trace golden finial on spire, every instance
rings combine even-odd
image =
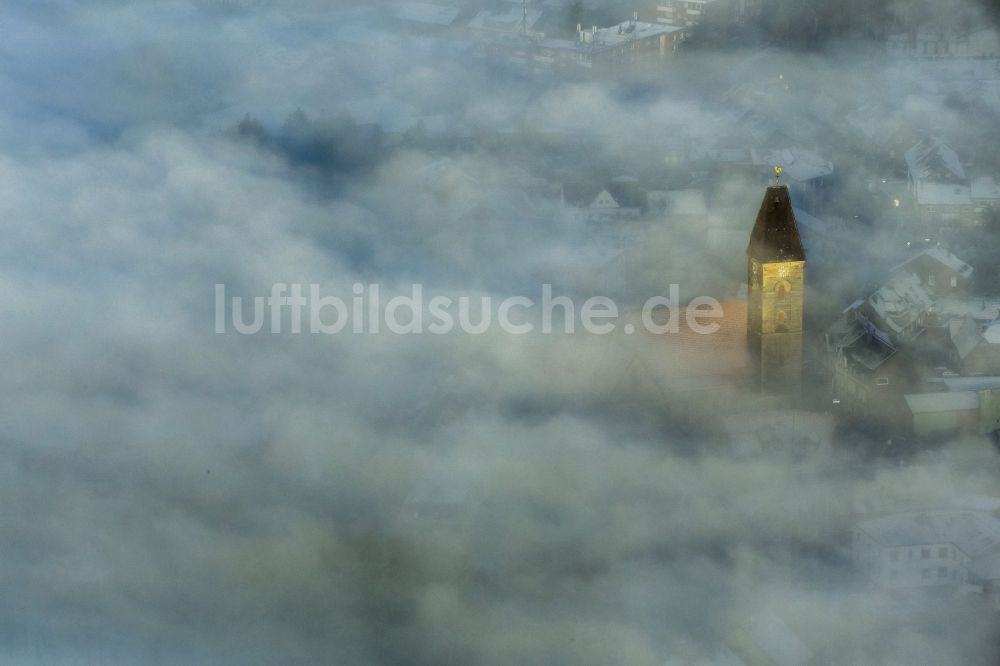
[[[776,166],[774,167],[775,179],[775,184],[780,184],[780,177],[782,173],[783,170],[781,166]]]

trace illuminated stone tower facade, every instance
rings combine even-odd
[[[747,316],[751,377],[754,386],[768,392],[776,393],[794,391],[801,381],[805,254],[793,212],[788,188],[782,184],[768,187],[755,222],[747,250],[748,312]]]

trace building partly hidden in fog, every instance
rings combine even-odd
[[[918,440],[963,434],[1000,436],[1000,300],[993,295],[973,293],[973,267],[946,249],[938,246],[922,250],[890,270],[889,278],[867,297],[853,302],[826,331],[827,359],[837,417],[883,430],[895,440]]]
[[[801,382],[805,253],[797,226],[788,189],[784,184],[767,187],[747,248],[747,335],[750,358],[750,380],[754,386],[770,392],[793,391]]]
[[[880,587],[894,589],[967,584],[978,586],[978,591],[987,593],[995,608],[1000,608],[1000,521],[995,512],[999,501],[988,497],[993,511],[966,509],[915,511],[876,516],[860,522],[852,530],[852,558],[858,568]]]
[[[705,334],[685,324],[668,333],[653,332],[645,341],[657,348],[655,353],[643,354],[642,368],[647,380],[631,377],[622,383],[622,391],[653,380],[660,388],[661,399],[670,402],[682,401],[684,396],[696,396],[701,405],[718,402],[717,407],[727,413],[745,404],[750,387],[757,396],[781,396],[781,400],[771,402],[783,409],[793,406],[787,395],[797,393],[801,385],[803,350],[803,320],[806,259],[788,187],[782,184],[767,187],[751,229],[745,251],[746,287],[720,300],[720,316],[702,321],[715,327],[714,332]],[[653,244],[643,244],[644,250],[656,255],[670,250]],[[742,399],[734,401],[731,396],[714,400],[727,389],[736,390]],[[686,285],[682,299],[697,294],[700,285]],[[653,322],[659,326],[667,320],[667,314],[653,311]],[[765,409],[770,402],[754,399],[755,406]]]
[[[598,372],[607,366],[594,364],[595,377],[579,376],[580,385],[608,384],[616,405],[639,414],[666,414],[674,428],[727,442],[738,455],[783,451],[805,452],[828,446],[832,437],[832,415],[812,412],[802,390],[806,259],[789,188],[783,184],[766,187],[755,216],[744,220],[741,246],[723,254],[746,270],[748,284],[719,299],[721,310],[719,318],[701,320],[717,327],[712,334],[701,334],[682,322],[674,332],[648,332],[642,335],[611,335],[593,343],[608,346],[599,358],[621,359],[622,352],[627,355],[620,370]],[[669,244],[643,243],[643,251],[656,256],[671,256]],[[684,311],[687,298],[699,295],[700,284],[684,284],[680,309]],[[643,330],[634,311],[623,315],[624,324],[634,323],[636,332]],[[667,321],[667,313],[654,310],[651,317],[658,326]],[[713,278],[710,270],[701,272],[706,280]],[[641,261],[640,265],[656,265],[656,261]]]

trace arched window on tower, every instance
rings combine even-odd
[[[787,313],[782,310],[777,310],[775,314],[775,332],[779,333],[788,331],[787,324]]]

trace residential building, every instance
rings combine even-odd
[[[640,187],[636,178],[629,176],[621,176],[599,186],[592,183],[568,183],[563,186],[563,200],[565,205],[576,210],[589,222],[637,220],[647,208],[646,192]]]
[[[993,58],[1000,57],[1000,34],[993,28],[961,31],[931,26],[924,26],[914,30],[895,34],[888,37],[886,41],[886,50],[889,55],[900,58],[929,59],[979,58]]]
[[[707,6],[716,0],[656,0],[655,7],[651,13],[654,22],[669,25],[685,27],[692,27],[700,22]]]
[[[760,11],[761,0],[646,0],[641,11],[643,19],[652,22],[690,28],[703,23],[741,25],[751,16]]]
[[[919,221],[924,228],[933,228],[939,225],[958,226],[971,224],[976,221],[971,188],[963,166],[955,150],[938,137],[926,137],[905,152],[909,186],[917,208]]]
[[[957,585],[973,580],[984,573],[991,574],[1000,564],[1000,519],[985,511],[961,510],[939,510],[896,513],[864,520],[855,525],[852,531],[851,553],[854,564],[878,586],[891,589],[909,589],[943,585]]]
[[[934,436],[963,432],[989,434],[1000,428],[1000,418],[993,418],[993,395],[974,392],[960,395],[940,383],[954,377],[1000,374],[1000,303],[967,294],[972,267],[938,246],[924,251],[893,268],[890,278],[867,298],[851,304],[825,333],[834,402],[843,417],[880,424],[903,435]]]
[[[979,398],[975,391],[957,391],[955,392],[943,392],[910,394],[904,395],[912,420],[911,424],[912,432],[919,437],[945,436],[965,433],[975,433],[978,425]]]
[[[480,47],[487,57],[506,63],[527,66],[533,69],[558,71],[571,76],[582,75],[600,78],[625,78],[653,73],[671,58],[684,39],[685,33],[682,27],[654,24],[632,20],[603,28],[593,27],[587,31],[578,25],[576,39],[550,38],[538,33],[517,34],[511,31],[484,39]]]

